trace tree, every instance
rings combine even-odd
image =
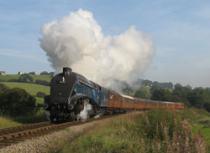
[[[174,89],[172,95],[172,100],[178,102],[183,102],[188,105],[189,105],[189,100],[188,98],[192,91],[192,90],[191,86],[183,86],[179,84],[176,84],[174,87]]]
[[[172,94],[170,90],[168,89],[160,89],[156,88],[158,89],[154,89],[152,93],[151,99],[156,100],[167,101],[171,101],[172,97]]]
[[[142,83],[143,86],[150,86],[151,87],[153,83],[152,81],[148,80],[143,80]]]
[[[191,93],[188,97],[189,101],[191,105],[199,108],[209,107],[208,103],[209,105],[210,103],[210,91],[209,93],[208,89],[200,88],[196,88],[194,89],[193,89]]]
[[[33,77],[28,74],[24,74],[20,75],[20,76],[18,80],[20,82],[33,82]]]
[[[156,88],[167,89],[173,89],[173,84],[170,82],[158,82],[156,81],[152,83],[152,87]]]
[[[36,73],[34,72],[29,72],[28,74],[32,75],[36,75]]]
[[[54,73],[55,72],[49,72],[48,74],[53,77]]]
[[[2,94],[7,90],[9,89],[3,84],[0,84],[0,94]]]
[[[50,74],[46,71],[43,71],[39,74],[42,75],[48,75]]]
[[[140,88],[135,92],[134,96],[136,97],[150,99],[151,98],[150,87],[146,86]]]

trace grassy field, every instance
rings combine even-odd
[[[11,82],[2,82],[3,85],[4,83],[7,87],[12,88],[20,88],[25,90],[32,95],[36,95],[38,91],[45,93],[45,94],[49,94],[49,87],[47,86],[39,85],[37,84],[27,83]]]
[[[200,119],[209,118],[209,114],[200,110],[190,109],[186,109],[188,110],[178,112],[156,111],[151,111],[149,112],[134,118],[125,118],[120,120],[114,120],[107,125],[94,128],[92,131],[81,136],[77,139],[72,142],[67,143],[61,148],[60,153],[69,153],[73,152],[84,153],[82,152],[91,153],[125,153],[129,152],[134,153],[181,153],[188,152],[203,153],[207,152],[208,141],[205,142],[202,134],[195,130],[194,124],[199,124],[200,126],[204,126],[200,123],[198,123]],[[195,117],[195,121],[191,118]],[[201,128],[204,133],[206,131]],[[193,113],[195,116],[191,116]]]
[[[32,76],[34,80],[42,80],[50,82],[50,81],[52,77],[49,75],[30,75]]]
[[[204,110],[200,109],[190,108],[192,109],[187,109],[183,111],[181,111],[180,116],[181,116],[188,120],[189,124],[190,122],[192,126],[192,132],[195,133],[199,133],[203,136],[207,143],[210,149],[210,113]]]
[[[0,75],[0,81],[6,82],[12,80],[17,80],[20,76],[21,75],[13,74],[8,74],[6,75]],[[32,76],[34,80],[42,80],[50,82],[51,76],[49,75],[29,75]]]
[[[30,94],[36,98],[37,103],[43,103],[43,98],[38,97],[36,96],[37,92],[42,92],[46,94],[47,96],[49,93],[50,88],[47,86],[40,85],[31,83],[27,83],[11,82],[0,82],[10,88],[20,88],[25,90]]]
[[[0,128],[14,127],[15,126],[21,125],[22,124],[18,122],[6,117],[0,117]]]

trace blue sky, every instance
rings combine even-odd
[[[150,67],[143,77],[144,78],[160,81],[169,81],[182,83],[183,85],[189,84],[193,86],[210,86],[210,0],[158,0],[154,1],[150,0],[125,0],[121,1],[105,0],[35,0],[0,0],[0,69],[12,73],[19,71],[40,71],[45,70],[52,71],[52,70],[45,54],[39,46],[40,30],[43,24],[69,14],[69,12],[78,10],[80,8],[92,11],[98,23],[102,26],[104,34],[111,35],[120,33],[132,25],[136,26],[138,30],[142,31],[148,34],[154,43],[155,49],[155,55],[152,63]]]

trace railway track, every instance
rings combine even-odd
[[[112,116],[106,116],[96,119],[89,119],[89,120],[85,122],[77,121],[63,123],[57,124],[52,124],[49,122],[43,122],[39,123],[31,124],[15,127],[0,129],[0,149],[7,146],[23,141],[28,139],[32,139],[32,138],[48,134],[59,130],[64,129],[71,126],[78,125],[97,120],[100,120],[111,117]]]
[[[45,126],[50,124],[50,122],[41,122],[37,123],[29,124],[19,126],[6,128],[0,129],[0,137],[3,135],[11,133],[23,131],[27,129],[32,129]]]

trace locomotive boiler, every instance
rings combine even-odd
[[[179,103],[158,101],[142,99],[131,97],[124,95],[122,95],[112,90],[103,87],[87,79],[83,76],[72,71],[71,68],[63,67],[63,72],[56,75],[52,78],[50,85],[50,95],[45,97],[45,109],[51,122],[56,122],[68,120],[84,120],[91,117],[108,113],[124,112],[134,110],[162,109],[183,109],[185,104]]]

